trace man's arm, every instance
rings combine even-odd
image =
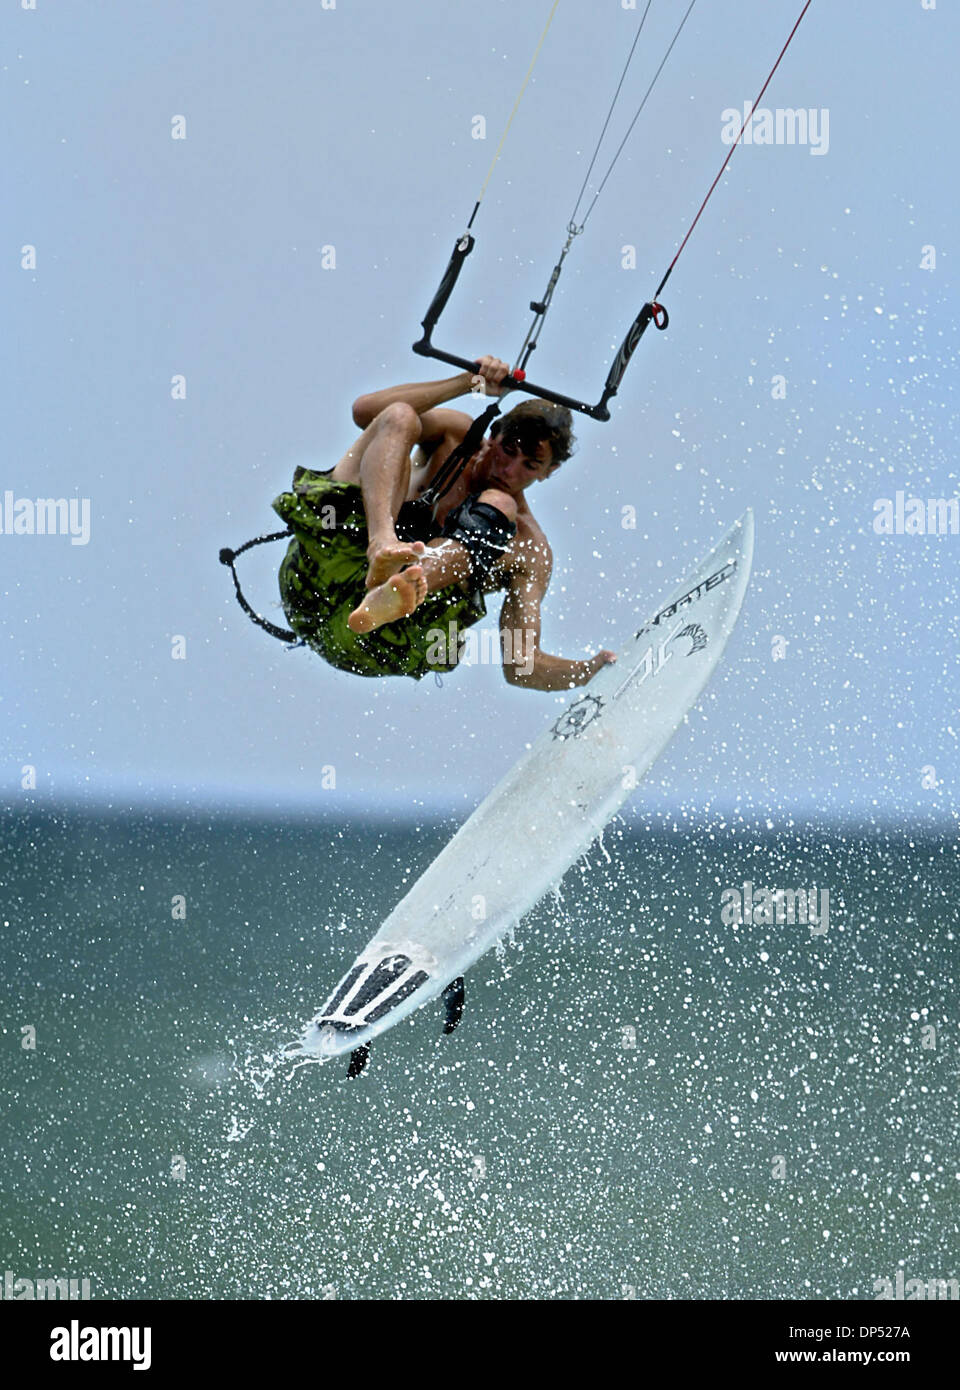
[[[359,428],[365,429],[386,406],[399,401],[411,405],[421,417],[446,402],[470,393],[474,390],[478,377],[483,379],[485,394],[499,395],[499,384],[510,371],[507,364],[491,356],[484,356],[479,359],[477,372],[461,372],[447,379],[428,382],[402,384],[360,396],[353,404],[353,420]],[[456,415],[466,422],[463,433],[472,418],[464,413],[443,411],[437,415]],[[440,433],[452,431],[441,429]]]
[[[570,660],[544,653],[540,648],[541,604],[549,583],[552,567],[552,554],[545,538],[541,537],[535,542],[529,542],[511,570],[509,588],[501,611],[500,625],[504,675],[509,684],[543,691],[559,691],[586,684],[606,663],[617,660],[614,652],[602,650],[590,659]]]

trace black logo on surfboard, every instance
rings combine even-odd
[[[600,696],[586,695],[579,699],[562,714],[553,727],[552,732],[555,739],[564,739],[578,736],[600,715],[604,702]]]
[[[664,619],[676,616],[683,607],[696,603],[702,597],[734,574],[738,566],[738,560],[734,559],[728,562],[712,575],[701,581],[693,588],[658,612],[655,616],[636,633],[635,638],[639,640],[654,628],[659,626]]]
[[[684,637],[690,638],[692,644],[687,654],[688,656],[705,649],[708,642],[708,635],[702,626],[697,623],[690,623],[681,629],[677,636],[677,640]]]

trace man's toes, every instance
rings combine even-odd
[[[347,624],[350,630],[358,634],[363,634],[371,630],[373,626],[373,621],[368,612],[361,608],[358,608],[351,613],[347,620]]]
[[[366,587],[370,589],[377,587],[410,563],[416,561],[423,552],[423,543],[406,544],[398,542],[380,548],[369,558]]]

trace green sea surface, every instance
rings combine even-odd
[[[960,871],[956,839],[925,833],[618,822],[504,945],[467,974],[467,1009],[457,1033],[444,1038],[439,1000],[376,1041],[364,1076],[346,1081],[344,1059],[294,1068],[278,1058],[400,897],[452,834],[453,824],[398,825],[82,810],[7,810],[0,815],[0,1278],[89,1278],[93,1298],[240,1299],[874,1299],[877,1278],[960,1278],[960,1138],[956,960]],[[817,937],[804,925],[723,924],[720,892],[744,885],[828,889],[829,930]]]

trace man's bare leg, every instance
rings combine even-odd
[[[348,625],[354,632],[363,633],[410,615],[430,593],[468,580],[471,573],[470,554],[460,542],[450,538],[438,537],[430,540],[416,562],[399,571],[371,590],[348,618]],[[479,499],[501,510],[513,521],[516,515],[516,505],[511,497],[496,489],[489,489],[480,494]]]
[[[410,476],[410,452],[421,436],[420,418],[411,406],[396,402],[384,408],[363,434],[358,442],[337,465],[332,474],[334,479],[358,484],[362,492],[369,540],[367,551],[369,566],[366,582],[367,588],[374,589],[423,554],[423,542],[404,543],[399,541],[395,528],[396,517],[406,498]]]

